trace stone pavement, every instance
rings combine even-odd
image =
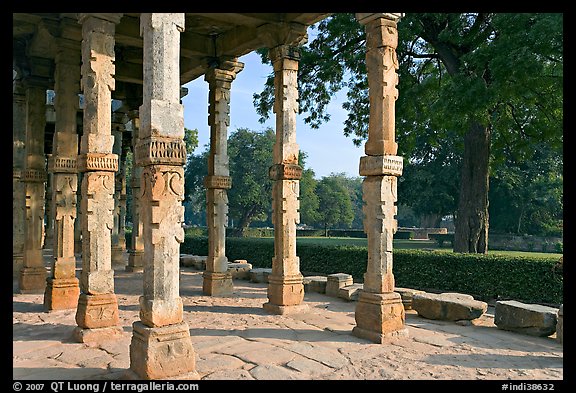
[[[390,339],[388,343],[380,345],[353,336],[355,303],[317,293],[306,293],[304,300],[309,306],[309,312],[295,315],[269,315],[261,307],[267,301],[266,284],[234,279],[234,295],[226,297],[210,297],[202,294],[202,272],[188,267],[181,267],[180,293],[184,303],[184,319],[189,325],[195,351],[197,372],[202,380],[480,380],[563,380],[563,346],[553,337],[533,337],[497,329],[493,322],[493,308],[469,325],[424,319],[412,310],[407,311],[406,322],[409,333],[407,338]],[[94,346],[73,342],[71,335],[75,325],[75,310],[43,312],[43,295],[17,294],[17,279],[13,287],[13,379],[18,380],[122,380],[129,365],[129,347],[132,331],[131,323],[139,319],[138,298],[142,292],[142,273],[126,273],[123,265],[115,268],[115,288],[124,335],[121,339],[106,341]]]

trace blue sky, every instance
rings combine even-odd
[[[333,172],[338,173],[343,172],[350,176],[358,176],[359,159],[364,153],[364,147],[355,147],[351,138],[345,137],[342,131],[346,113],[341,107],[342,99],[345,93],[341,92],[333,101],[328,108],[331,118],[330,122],[324,124],[318,129],[312,129],[303,122],[304,115],[298,115],[297,128],[297,141],[302,151],[307,153],[306,167],[313,169],[318,179]],[[254,130],[261,130],[267,127],[275,128],[274,124],[274,114],[263,124],[258,122],[259,117],[253,105],[253,93],[262,91],[266,79],[271,70],[271,65],[262,64],[259,55],[253,52],[238,59],[246,65],[232,84],[231,94],[229,134],[242,127]],[[208,83],[201,77],[185,85],[188,89],[188,95],[183,98],[185,127],[199,130],[199,146],[194,153],[198,153],[204,150],[209,141],[208,110]]]

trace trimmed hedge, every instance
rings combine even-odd
[[[528,303],[557,304],[563,303],[563,277],[553,269],[557,261],[549,258],[531,257],[513,257],[494,255],[466,254],[421,250],[395,249],[394,254],[394,273],[397,286],[432,291],[450,291],[470,294],[477,299],[487,301],[495,299],[512,299]],[[331,246],[311,244],[297,244],[297,254],[300,259],[300,271],[326,274],[339,273],[350,273],[356,282],[362,282],[367,262],[367,248],[356,246]],[[226,254],[229,260],[245,259],[255,267],[270,268],[274,254],[274,241],[270,238],[226,238]],[[208,255],[208,239],[204,237],[187,238],[181,246],[181,253],[200,255]]]

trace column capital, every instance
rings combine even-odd
[[[359,23],[365,25],[375,20],[380,18],[388,20],[395,22],[398,22],[401,18],[405,16],[405,13],[356,13],[355,16]]]
[[[78,22],[82,24],[83,23],[90,18],[95,18],[110,22],[117,24],[119,23],[124,13],[78,13],[77,16]]]
[[[232,82],[236,77],[238,73],[242,71],[244,67],[244,63],[240,62],[235,59],[230,60],[220,61],[218,65],[207,70],[205,74],[205,81],[210,82],[214,81],[227,82]]]
[[[307,42],[307,26],[296,22],[283,22],[278,24],[266,24],[257,28],[258,35],[266,47],[273,48],[282,45],[300,46]]]
[[[300,51],[298,46],[288,45],[279,45],[269,50],[269,57],[273,64],[279,60],[288,59],[298,61],[300,60]]]

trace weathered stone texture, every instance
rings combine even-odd
[[[563,343],[563,304],[561,304],[557,314],[556,335],[557,340],[562,343]]]
[[[426,293],[415,293],[412,298],[412,309],[416,310],[420,316],[430,319],[451,321],[464,320],[472,320],[481,317],[487,310],[487,303],[476,300],[470,295],[455,293],[444,293],[440,294]]]
[[[334,273],[336,274],[331,274],[327,276],[327,281],[325,293],[329,296],[338,297],[340,288],[353,284],[353,279],[352,275],[344,273]]]
[[[506,301],[497,301],[495,309],[494,322],[499,329],[512,331],[529,335],[546,337],[552,335],[556,330],[558,316],[558,309],[551,307],[535,304],[529,304],[511,300]]]

